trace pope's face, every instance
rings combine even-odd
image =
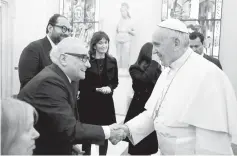
[[[165,36],[168,35],[164,33],[160,30],[162,29],[157,29],[153,34],[152,38],[153,48],[153,53],[157,54],[159,58],[161,61],[162,65],[167,66],[168,66],[172,63],[174,59],[173,56],[174,58],[173,52],[174,54],[174,43],[172,39]]]

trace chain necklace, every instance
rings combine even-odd
[[[190,56],[191,56],[192,52],[188,55],[188,56],[185,61],[177,71],[171,80],[168,86],[169,87],[164,87],[162,91],[161,98],[157,101],[160,101],[156,103],[156,108],[153,112],[152,115],[154,120],[157,116],[158,118],[159,111],[163,102],[168,91],[169,90],[172,83],[177,74],[187,61]],[[170,69],[167,75],[168,76],[171,69]],[[157,109],[157,107],[158,103],[159,105]]]

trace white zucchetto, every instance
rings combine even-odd
[[[163,21],[159,24],[157,25],[160,27],[167,28],[173,30],[179,31],[185,33],[189,33],[189,32],[185,24],[181,21],[177,19],[173,19],[171,18],[166,20],[164,21]]]

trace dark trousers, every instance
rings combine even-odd
[[[99,148],[99,155],[106,155],[107,154],[108,144],[108,140],[105,140],[105,141],[104,145],[100,145]],[[87,143],[83,144],[82,145],[82,150],[85,151],[84,155],[91,155],[91,144]]]

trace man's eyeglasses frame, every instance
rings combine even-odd
[[[90,57],[89,56],[85,54],[81,54],[73,53],[72,53],[67,52],[63,54],[66,54],[77,57],[83,62],[85,63],[90,60]]]
[[[56,25],[51,25],[55,27],[61,28],[62,32],[65,33],[68,31],[70,33],[74,32],[73,31],[72,29],[65,27],[67,26],[62,26],[58,25],[54,24]]]

